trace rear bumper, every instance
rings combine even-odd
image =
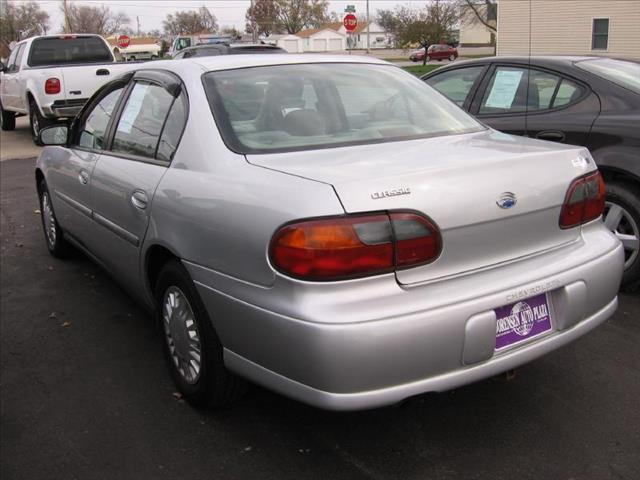
[[[616,310],[618,289],[623,267],[623,250],[618,240],[599,222],[585,227],[580,241],[541,255],[469,275],[402,289],[392,274],[371,279],[322,285],[279,279],[272,288],[255,288],[186,262],[223,344],[225,363],[231,370],[271,389],[318,407],[336,410],[364,409],[388,405],[421,393],[447,390],[494,375],[530,361],[576,339],[607,319]],[[494,309],[546,291],[551,302],[553,329],[533,340],[499,352],[494,351],[496,327]]]
[[[55,100],[52,104],[42,107],[43,113],[46,117],[53,118],[73,118],[78,114],[88,100],[87,98],[79,98],[81,99],[63,100]]]

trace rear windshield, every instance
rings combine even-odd
[[[594,74],[635,92],[640,94],[640,64],[627,61],[617,60],[606,58],[587,60],[576,62],[577,67],[590,72]]]
[[[28,61],[29,66],[41,66],[112,62],[113,58],[105,42],[96,37],[55,37],[51,38],[42,38],[34,40],[31,46],[31,52]]]
[[[227,146],[238,153],[268,153],[395,141],[472,132],[484,129],[477,121],[418,79],[396,67],[388,65],[322,63],[257,67],[211,72],[204,75],[204,84],[214,116]]]
[[[229,54],[245,54],[268,53],[288,53],[283,48],[278,47],[266,45],[262,46],[257,44],[256,46],[232,46],[229,51]]]

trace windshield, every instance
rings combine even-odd
[[[576,63],[576,66],[628,89],[640,94],[640,64],[631,62],[606,58],[601,59],[585,60]]]
[[[37,39],[32,42],[30,55],[28,61],[29,66],[42,66],[71,64],[94,63],[102,63],[114,61],[112,55],[104,41],[97,37],[68,36],[70,37],[59,37],[43,38]]]
[[[479,123],[423,82],[394,66],[362,64],[334,64],[326,63],[257,67],[211,72],[204,75],[204,83],[215,118],[226,144],[237,153],[264,153],[404,140],[472,132],[484,129]]]

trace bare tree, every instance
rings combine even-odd
[[[294,34],[306,28],[316,28],[330,20],[328,13],[329,0],[258,0],[246,11],[247,33],[253,33],[253,29],[259,33],[267,35],[271,33],[282,32]]]
[[[107,36],[121,32],[129,24],[130,20],[128,16],[123,12],[113,12],[106,6],[95,7],[84,5],[77,5],[73,3],[68,3],[63,1],[61,5],[61,10],[65,18],[62,28],[66,33],[92,33]]]
[[[496,25],[491,24],[490,21],[496,18],[498,5],[497,4],[497,0],[462,0],[461,5],[464,11],[463,16],[467,20],[479,21],[481,23],[495,34],[497,31]]]
[[[18,41],[31,36],[46,34],[49,27],[49,16],[35,1],[21,2],[16,2],[4,0],[0,0],[0,38],[8,43],[12,41]]]
[[[216,33],[218,30],[217,18],[207,7],[203,6],[197,11],[179,11],[174,14],[168,14],[163,22],[163,27],[166,34],[171,36],[188,34],[205,33]]]

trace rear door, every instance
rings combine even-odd
[[[110,131],[109,149],[101,154],[94,171],[93,177],[92,201],[95,226],[92,243],[99,258],[128,285],[139,285],[139,250],[147,229],[151,205],[156,188],[169,166],[186,122],[188,103],[186,93],[178,77],[167,72],[155,71],[138,71],[127,88],[126,99],[121,103]]]

